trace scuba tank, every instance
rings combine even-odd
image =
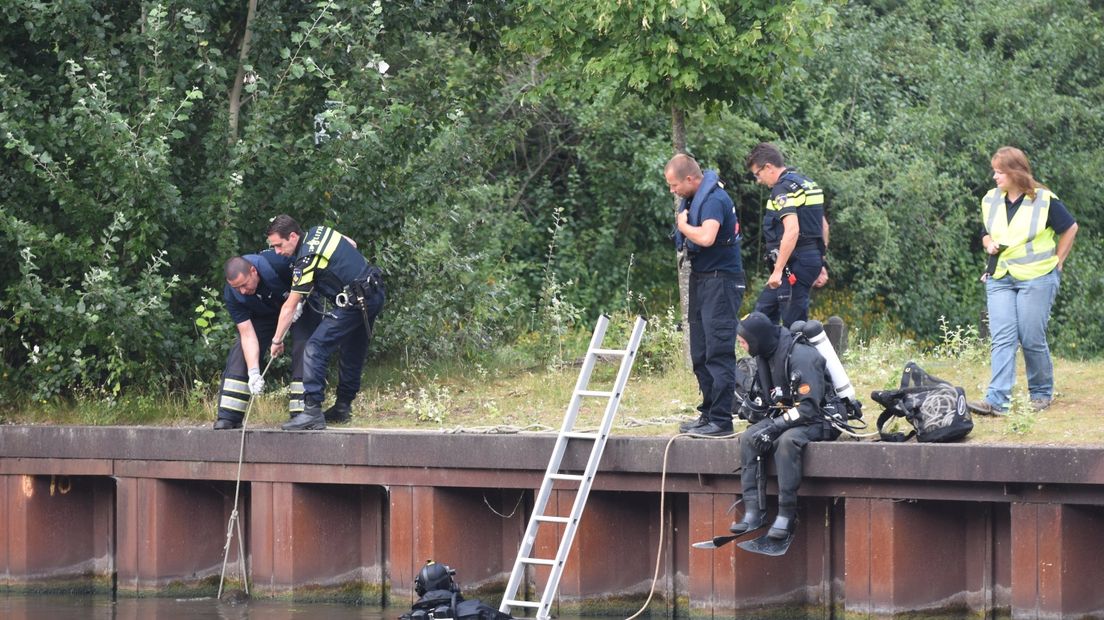
[[[828,339],[821,322],[816,320],[810,320],[803,322],[795,322],[791,329],[802,333],[809,344],[815,348],[826,361],[826,368],[828,372],[837,396],[842,402],[847,415],[847,419],[862,419],[861,403],[855,398],[855,390],[834,349]]]
[[[805,322],[801,329],[808,341],[824,358],[837,395],[842,399],[854,400],[855,390],[834,349],[829,341],[821,323],[816,320],[810,320]]]

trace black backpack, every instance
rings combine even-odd
[[[873,391],[870,397],[885,408],[876,423],[882,441],[904,442],[916,435],[918,442],[952,442],[964,438],[973,428],[972,418],[966,406],[964,389],[927,373],[911,360],[904,368],[899,390]],[[888,433],[883,430],[885,425],[893,417],[904,417],[915,429],[909,433]]]

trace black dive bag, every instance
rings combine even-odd
[[[885,408],[876,422],[881,440],[892,442],[904,442],[916,435],[918,442],[953,442],[964,438],[973,428],[972,418],[967,408],[964,389],[927,373],[911,360],[904,368],[899,390],[873,391],[870,397]],[[915,429],[909,433],[888,433],[883,430],[885,425],[893,417],[904,417]]]

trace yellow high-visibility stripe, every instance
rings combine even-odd
[[[232,411],[244,412],[247,408],[248,404],[248,400],[243,400],[224,394],[220,397],[219,408]]]
[[[332,229],[327,227],[320,227],[317,239],[312,238],[306,241],[308,245],[310,260],[299,271],[298,276],[293,279],[292,290],[301,293],[309,293],[313,286],[315,272],[326,268],[330,260],[340,244],[343,236]]]
[[[1037,187],[1034,200],[1026,196],[1010,222],[1007,215],[1006,193],[995,187],[981,201],[983,219],[987,232],[996,243],[1007,247],[999,256],[993,278],[1000,278],[1007,274],[1018,280],[1029,280],[1047,274],[1057,266],[1057,236],[1054,231],[1046,226],[1050,203],[1055,197],[1050,191]]]
[[[824,201],[823,191],[818,189],[807,191],[801,190],[784,194],[786,198],[784,205],[779,205],[776,198],[768,199],[766,207],[769,210],[778,211],[786,207],[795,207],[823,205]]]

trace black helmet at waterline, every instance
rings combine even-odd
[[[443,590],[448,591],[459,591],[453,578],[455,570],[444,564],[436,563],[430,559],[415,578],[414,582],[416,594],[420,597],[431,591]]]

